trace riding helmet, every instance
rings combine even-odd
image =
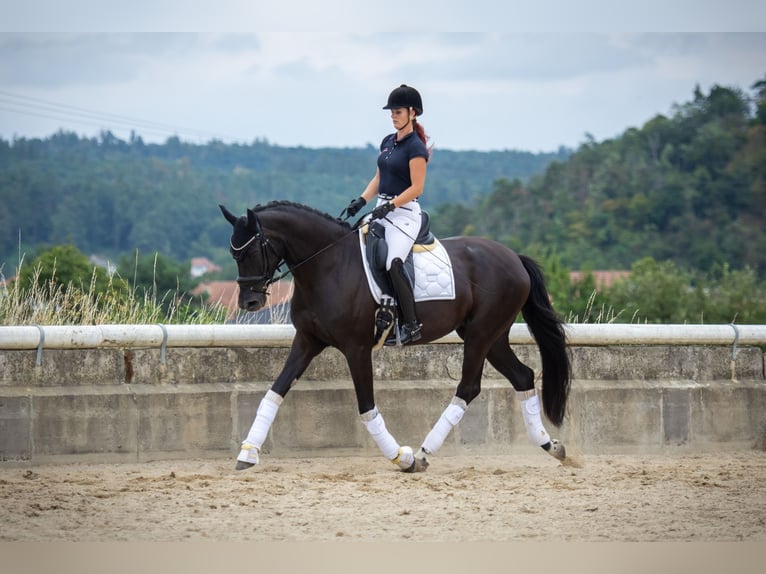
[[[421,97],[418,91],[413,87],[402,84],[390,93],[387,104],[383,109],[402,108],[413,108],[417,116],[423,114],[423,106]]]

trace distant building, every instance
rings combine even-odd
[[[626,270],[595,270],[593,271],[570,271],[570,282],[575,283],[583,280],[589,274],[593,276],[595,283],[597,289],[609,289],[615,281],[623,279],[630,276],[631,272]]]
[[[293,293],[293,283],[289,281],[279,281],[268,287],[269,294],[266,305],[260,310],[256,312],[246,312],[239,309],[238,304],[238,285],[236,281],[211,281],[202,283],[191,292],[196,296],[207,294],[207,303],[211,305],[223,305],[227,310],[226,323],[246,323],[250,324],[289,323],[290,300]]]
[[[198,278],[208,273],[221,271],[223,269],[205,257],[196,257],[191,259],[191,268],[190,273],[192,278]]]

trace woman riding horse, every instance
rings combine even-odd
[[[570,384],[570,366],[563,323],[553,310],[540,269],[535,262],[494,241],[476,237],[460,237],[441,240],[450,259],[455,279],[455,299],[418,302],[418,313],[424,320],[421,340],[414,344],[429,343],[454,331],[464,340],[461,378],[453,398],[426,437],[416,455],[409,446],[401,446],[389,432],[374,400],[372,356],[376,303],[370,291],[359,287],[366,282],[357,229],[313,208],[287,202],[275,202],[254,208],[238,218],[221,205],[221,211],[234,228],[229,245],[238,267],[239,307],[252,312],[265,305],[268,287],[280,265],[287,264],[295,282],[290,315],[296,332],[284,367],[260,403],[252,426],[241,447],[236,468],[243,469],[258,463],[260,451],[284,397],[311,362],[327,346],[338,348],[347,361],[355,390],[359,417],[385,457],[403,470],[426,470],[428,455],[436,452],[479,392],[485,360],[510,381],[517,394],[529,440],[562,461],[565,456],[564,446],[551,438],[543,426],[533,370],[520,362],[509,345],[509,331],[520,311],[537,344],[542,366],[542,407],[549,420],[558,427],[564,418]]]

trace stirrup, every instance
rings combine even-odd
[[[377,350],[386,343],[395,322],[395,303],[393,299],[387,295],[383,295],[381,299],[381,304],[376,313],[375,321],[374,350]]]

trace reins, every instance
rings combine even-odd
[[[358,230],[358,221],[348,232],[294,265],[290,266],[283,257],[276,250],[271,243],[268,237],[264,236],[259,224],[255,235],[240,247],[236,247],[230,242],[230,246],[233,252],[242,252],[244,253],[234,255],[235,260],[242,260],[248,251],[244,251],[253,241],[258,240],[260,244],[261,254],[263,261],[267,264],[268,260],[267,253],[267,248],[270,248],[274,255],[278,258],[278,262],[271,274],[264,273],[260,275],[244,276],[237,276],[237,283],[244,283],[264,281],[261,292],[268,295],[267,289],[270,285],[284,278],[290,274],[295,270],[336,245],[350,235]],[[274,274],[281,268],[283,264],[288,265],[288,270],[279,273],[276,277]]]
[[[357,231],[357,229],[352,227],[352,229],[337,239],[311,255],[302,261],[291,267],[288,266],[288,270],[282,273],[277,277],[268,282],[272,283],[281,279],[291,273],[297,268],[303,265],[327,250],[333,247],[343,240],[348,236]],[[286,263],[283,257],[275,270],[275,271],[281,267],[282,263]]]

